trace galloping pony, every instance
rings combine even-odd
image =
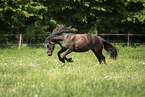
[[[59,44],[61,46],[61,50],[58,53],[58,57],[61,62],[65,63],[65,61],[69,62],[73,62],[72,58],[67,58],[66,56],[72,52],[85,52],[89,50],[93,50],[92,51],[98,59],[100,64],[103,62],[106,63],[104,55],[102,54],[102,50],[103,48],[110,54],[111,58],[116,59],[117,55],[117,50],[112,44],[108,42],[104,39],[97,36],[98,35],[88,34],[76,34],[76,32],[65,27],[58,27],[53,30],[53,31],[46,39],[46,44],[47,52],[48,56],[51,56],[54,50],[55,46],[55,44]],[[61,55],[59,54],[63,53],[64,51],[64,53],[61,58]]]

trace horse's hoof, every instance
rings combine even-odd
[[[65,63],[65,60],[64,59],[60,59],[61,62]]]
[[[73,62],[72,58],[70,58],[69,57],[68,62]]]

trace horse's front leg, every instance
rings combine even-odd
[[[68,62],[73,62],[72,58],[67,58],[66,56],[73,51],[69,49],[67,49],[63,55],[63,58]]]
[[[65,61],[62,57],[61,59],[61,55],[59,55],[65,51],[66,50],[62,48],[58,53],[58,57],[61,62],[65,63]]]

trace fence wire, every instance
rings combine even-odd
[[[50,36],[47,34],[31,34],[33,35],[27,34],[1,34],[0,37],[0,39],[1,37],[0,42],[1,40],[0,45],[18,45],[19,47],[20,48],[22,44],[31,45],[35,45],[40,46],[38,45],[43,45],[45,44],[45,40],[47,36]],[[133,34],[127,33],[129,34],[99,34],[97,35],[103,37],[105,36],[107,41],[111,41],[111,42],[111,43],[116,44],[125,44],[123,45],[127,44],[128,47],[131,44],[144,44],[145,34]],[[142,37],[143,41],[141,42],[134,42],[130,41],[132,40],[131,38],[133,37]],[[120,42],[116,40],[120,40],[122,42]],[[111,40],[112,40],[112,36],[114,40],[112,41]],[[111,39],[109,38],[111,37]],[[4,39],[4,43],[3,41]],[[13,37],[15,38],[12,38]],[[119,37],[121,38],[118,38]],[[13,39],[15,40],[12,40]]]

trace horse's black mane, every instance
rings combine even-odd
[[[52,33],[52,34],[65,33],[76,33],[76,32],[66,27],[58,27],[54,29]]]

